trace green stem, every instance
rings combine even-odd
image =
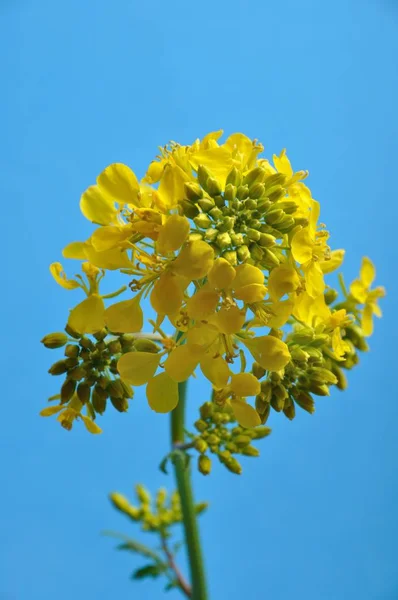
[[[178,491],[180,496],[186,545],[188,553],[192,588],[192,600],[207,600],[207,595],[203,561],[196,515],[190,477],[190,471],[189,467],[186,463],[186,455],[181,451],[175,453],[173,461]],[[185,405],[187,382],[183,382],[178,385],[179,391],[179,402],[176,408],[171,412],[171,435],[172,447],[176,444],[183,444],[185,436],[184,431],[184,427]]]

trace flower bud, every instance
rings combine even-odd
[[[285,415],[289,420],[293,420],[295,416],[295,408],[294,404],[291,399],[288,396],[285,400],[283,411]]]
[[[207,180],[206,184],[206,188],[205,188],[209,195],[215,199],[216,205],[217,203],[216,197],[221,195],[222,191],[222,188],[220,184],[216,178],[210,177]]]
[[[237,256],[240,262],[246,262],[250,257],[251,256],[250,251],[247,245],[242,245],[237,248]]]
[[[206,241],[211,243],[215,241],[219,233],[220,232],[216,229],[210,228],[205,231],[204,238]]]
[[[311,392],[317,395],[322,396],[328,396],[330,395],[330,391],[328,385],[324,384],[320,384],[319,382],[314,381],[310,381],[309,390]]]
[[[204,432],[210,426],[202,419],[198,419],[194,424],[195,428],[200,432]]]
[[[268,199],[273,203],[274,203],[281,199],[285,196],[285,192],[286,193],[284,188],[280,186],[275,186],[275,188],[266,192],[267,194]]]
[[[208,212],[213,208],[215,208],[215,203],[213,199],[211,198],[205,197],[198,201],[198,205],[199,205],[203,212],[207,213]]]
[[[202,229],[206,229],[210,227],[212,223],[211,219],[208,215],[204,213],[200,213],[198,216],[194,217],[194,219],[193,220],[196,226]]]
[[[222,256],[223,258],[229,262],[232,266],[236,266],[238,263],[237,256],[237,252],[233,250],[234,251],[228,251],[223,253]]]
[[[276,239],[273,235],[265,233],[260,232],[260,237],[258,241],[258,242],[261,247],[271,247],[275,245],[276,243]]]
[[[243,448],[249,444],[250,444],[251,440],[251,438],[250,436],[241,434],[233,438],[233,442],[240,448]]]
[[[204,475],[206,475],[210,474],[211,470],[211,460],[208,456],[204,455],[200,455],[198,458],[198,471]]]
[[[266,371],[263,367],[256,362],[253,362],[252,368],[252,372],[254,376],[258,379],[260,379],[265,376]]]
[[[260,240],[261,235],[259,231],[251,228],[250,227],[247,231],[247,235],[250,240],[255,242]]]
[[[257,201],[251,198],[247,198],[249,199],[244,200],[244,209],[247,210],[252,211],[256,210],[257,206]]]
[[[196,439],[194,443],[194,447],[198,452],[203,453],[207,451],[208,447],[208,446],[207,442],[203,439],[199,437],[199,438]]]
[[[65,356],[69,358],[74,358],[78,357],[80,349],[78,348],[80,347],[74,344],[67,344],[64,352]]]
[[[80,339],[81,335],[81,334],[72,329],[68,324],[67,324],[64,329],[65,329],[65,332],[70,336],[76,339]]]
[[[152,500],[151,496],[148,490],[141,484],[136,484],[135,489],[137,497],[140,503],[146,505],[150,505]]]
[[[226,179],[226,185],[231,184],[236,187],[237,187],[241,184],[242,178],[241,172],[235,167],[233,167],[229,173]]]
[[[89,338],[85,336],[82,336],[80,340],[80,345],[84,348],[92,350],[94,350],[94,345],[93,341]]]
[[[206,442],[211,446],[215,446],[219,445],[220,441],[220,439],[216,434],[212,433],[207,437]]]
[[[61,332],[56,332],[58,333],[53,333],[45,335],[41,341],[46,348],[53,349],[59,348],[64,346],[68,342],[68,337],[65,333]]]
[[[259,450],[253,446],[249,445],[242,449],[242,454],[246,456],[254,457],[258,457],[260,454]]]
[[[286,233],[290,231],[296,226],[294,218],[288,215],[281,220],[276,223],[275,226],[278,230],[284,233]]]
[[[122,351],[122,345],[119,339],[117,339],[110,341],[107,345],[107,347],[109,351],[112,355],[121,353]]]
[[[136,351],[143,352],[158,353],[160,349],[158,345],[152,340],[143,338],[137,338],[134,343],[134,347]]]
[[[219,233],[216,240],[216,243],[219,248],[222,249],[226,248],[231,245],[231,238],[228,232],[223,232],[225,233]]]
[[[184,190],[186,198],[192,202],[196,203],[197,201],[203,197],[203,191],[199,184],[195,182],[185,182],[184,185]]]
[[[68,377],[76,381],[79,381],[84,378],[87,374],[86,369],[82,366],[77,366],[69,371],[68,373]]]
[[[315,412],[315,406],[314,401],[312,397],[308,392],[301,390],[295,390],[293,395],[296,402],[301,408],[305,410],[311,414]]]
[[[103,329],[94,333],[93,336],[97,341],[101,341],[105,339],[108,334],[107,329]]]
[[[128,410],[129,404],[127,398],[123,397],[115,397],[111,396],[110,398],[111,402],[115,409],[119,412],[127,412]]]
[[[181,208],[183,215],[191,219],[195,218],[199,213],[199,210],[197,206],[189,201],[185,200],[183,200],[178,203]]]
[[[221,195],[214,195],[213,198],[216,206],[222,209],[224,206],[225,208],[225,200],[223,196]]]
[[[227,201],[231,202],[236,199],[236,195],[237,187],[230,183],[226,185],[224,193],[224,197]]]
[[[243,200],[249,197],[249,187],[246,185],[242,185],[237,188],[236,196],[238,198],[236,199]]]
[[[265,188],[264,184],[258,182],[251,186],[250,189],[250,198],[254,199],[258,199],[262,197],[263,196],[265,192]]]
[[[90,391],[90,386],[85,383],[86,382],[81,382],[77,387],[77,395],[79,399],[82,404],[86,404],[90,399],[91,389]]]
[[[62,384],[60,393],[61,399],[61,404],[65,404],[66,403],[71,399],[75,391],[76,387],[76,381],[75,381],[71,379],[66,379],[63,384]]]
[[[229,471],[235,474],[241,474],[242,470],[242,468],[240,464],[235,458],[231,456],[227,461],[223,461],[225,465]]]
[[[336,365],[333,366],[333,371],[337,379],[337,383],[336,384],[337,388],[343,391],[347,388],[347,380],[345,375],[342,369],[341,369]]]
[[[263,167],[259,166],[257,166],[249,171],[245,176],[243,182],[244,184],[249,186],[250,187],[257,183],[257,182],[261,182],[260,183],[266,179],[266,171]]]
[[[272,209],[272,210],[265,214],[265,220],[267,224],[275,225],[277,222],[282,220],[284,216],[284,212],[282,210],[275,208],[277,209]]]
[[[60,375],[67,372],[68,368],[66,362],[66,360],[59,360],[52,365],[48,371],[51,375]]]
[[[214,411],[214,404],[211,402],[206,402],[199,408],[202,419],[205,419],[210,418]]]
[[[223,213],[220,208],[219,208],[215,206],[209,212],[210,216],[214,219],[212,220],[218,220],[222,218],[223,217]]]
[[[94,388],[92,392],[91,402],[96,413],[103,414],[106,408],[106,403],[108,396],[108,392],[99,385],[97,384]]]

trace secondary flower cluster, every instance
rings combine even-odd
[[[296,404],[312,413],[312,394],[327,395],[332,384],[344,389],[343,368],[351,368],[357,361],[356,349],[366,350],[364,338],[372,333],[372,315],[380,316],[377,300],[385,294],[383,288],[369,289],[376,275],[370,259],[363,259],[360,276],[347,293],[343,283],[344,300],[336,305],[337,292],[325,285],[324,277],[341,266],[345,251],[329,249],[329,234],[319,219],[320,207],[303,181],[308,172],[294,172],[284,150],[272,163],[260,156],[264,146],[242,134],[233,134],[220,144],[221,131],[211,133],[187,147],[173,143],[163,149],[140,182],[129,167],[119,163],[108,166],[82,196],[80,206],[85,217],[97,226],[88,240],[70,243],[63,251],[64,258],[80,260],[85,277],[67,278],[60,263],[50,265],[55,280],[66,289],[81,288],[87,297],[70,311],[67,327],[74,337],[84,340],[94,334],[96,341],[77,351],[84,364],[70,363],[58,406],[44,409],[43,415],[61,411],[61,423],[69,429],[74,418],[82,418],[91,432],[99,431],[92,420],[102,411],[92,407],[95,394],[108,395],[118,410],[126,410],[132,387],[145,386],[149,407],[160,413],[170,412],[178,404],[178,385],[200,370],[213,386],[215,404],[229,407],[242,428],[252,428],[266,421],[271,407],[293,419]],[[104,301],[119,294],[100,295],[99,285],[106,271],[118,271],[126,277],[132,297],[106,306]],[[136,339],[143,337],[144,316],[141,303],[147,296],[156,315],[147,337],[159,343],[153,347],[116,345],[123,335],[130,334]],[[121,400],[115,403],[109,391],[119,386]],[[163,333],[168,324],[177,332],[172,337]],[[103,340],[106,334],[111,335],[111,348]],[[246,398],[255,397],[255,407]],[[81,414],[86,405],[87,417]]]

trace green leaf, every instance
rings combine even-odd
[[[159,466],[159,468],[164,474],[168,475],[167,466],[168,460],[169,462],[170,455],[167,455],[161,462]]]
[[[135,570],[132,575],[132,579],[138,580],[143,579],[149,577],[155,578],[167,571],[167,565],[163,563],[157,563],[153,564],[149,564]]]
[[[177,579],[174,579],[176,580],[171,581],[165,586],[164,591],[171,591],[172,589],[179,588],[179,583]]]
[[[116,549],[119,550],[124,550],[139,554],[148,558],[151,558],[156,561],[161,561],[159,555],[148,547],[141,543],[134,540],[123,534],[115,532],[110,531],[106,531],[102,534],[112,537],[123,540],[123,543],[119,544]]]

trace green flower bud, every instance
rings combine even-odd
[[[224,197],[227,201],[231,202],[236,199],[236,195],[237,187],[230,183],[226,185],[224,193]]]
[[[205,197],[205,198],[202,199],[198,201],[198,205],[199,205],[203,212],[207,213],[208,212],[213,208],[215,208],[215,203],[213,199]]]
[[[327,334],[316,334],[310,344],[312,347],[319,348],[323,346],[325,344],[329,343],[330,336]]]
[[[139,510],[130,505],[129,501],[127,499],[124,495],[117,493],[110,493],[109,497],[114,507],[118,510],[126,514],[136,520],[138,520],[139,516]]]
[[[286,193],[284,188],[280,186],[275,186],[275,188],[271,190],[267,190],[267,196],[269,200],[273,203],[277,202],[277,201],[282,199],[285,195]]]
[[[65,333],[61,332],[56,332],[58,333],[53,333],[45,335],[41,341],[46,348],[53,349],[59,348],[64,346],[68,342],[68,337]]]
[[[211,460],[208,456],[204,455],[200,455],[198,458],[198,471],[204,475],[206,475],[210,474],[211,470]]]
[[[136,495],[140,503],[146,505],[150,505],[152,501],[151,495],[150,494],[148,490],[141,484],[136,484],[135,489]]]
[[[208,507],[208,503],[204,502],[200,502],[195,505],[195,511],[197,515],[198,515],[205,511]]]
[[[345,334],[347,339],[351,341],[354,346],[359,350],[365,352],[369,350],[369,347],[364,336],[361,328],[354,324],[351,324],[345,327]]]
[[[206,452],[208,448],[208,444],[207,443],[204,439],[200,438],[196,438],[195,442],[194,443],[194,447],[198,452],[202,453]]]
[[[258,199],[262,197],[263,196],[265,192],[265,188],[264,184],[258,182],[251,186],[250,189],[250,198],[254,199]]]
[[[253,429],[253,439],[262,439],[270,435],[272,430],[269,427],[259,426]]]
[[[242,234],[240,233],[232,233],[231,231],[230,237],[231,235],[231,239],[233,246],[240,246],[244,244],[244,239]]]
[[[121,379],[120,378],[120,382],[122,386],[124,393],[124,397],[129,399],[133,398],[134,394],[134,390],[131,385]]]
[[[85,348],[87,349],[94,350],[94,345],[93,341],[89,338],[85,336],[82,336],[80,340],[80,345]]]
[[[205,166],[201,165],[198,167],[197,174],[197,179],[200,185],[204,189],[207,191],[207,180],[212,176],[208,169]]]
[[[70,336],[76,339],[80,339],[81,335],[81,334],[72,329],[69,325],[66,325],[65,328],[64,327],[66,333]]]
[[[207,178],[206,186],[206,190],[210,196],[216,198],[214,197],[219,196],[222,192],[222,188],[218,180],[212,177]],[[217,201],[215,200],[215,201],[217,205]]]
[[[337,388],[343,391],[347,388],[347,380],[343,371],[336,365],[333,366],[333,371],[337,379],[337,385],[336,383]]]
[[[120,340],[118,339],[117,339],[110,341],[107,345],[107,347],[109,351],[112,355],[114,354],[118,354],[122,352],[122,345]]]
[[[257,206],[257,204],[256,200],[249,198],[245,200],[244,201],[244,209],[247,210],[253,211],[256,210]]]
[[[217,237],[216,242],[217,246],[221,249],[224,249],[231,245],[231,238],[228,232],[223,232],[225,233],[219,233]]]
[[[203,191],[199,184],[195,182],[185,182],[184,185],[184,189],[185,195],[187,199],[194,203],[196,202],[203,197]]]
[[[252,368],[252,372],[254,376],[258,379],[260,379],[265,376],[266,371],[263,367],[256,362],[253,362]]]
[[[78,366],[69,371],[68,376],[70,378],[76,381],[79,381],[84,378],[87,374],[86,370],[83,366]]]
[[[210,216],[214,219],[212,220],[219,220],[223,217],[223,213],[220,208],[219,208],[215,206],[209,212]]]
[[[284,233],[286,233],[290,231],[296,226],[295,220],[293,217],[286,215],[282,220],[275,224],[275,227],[280,231]]]
[[[239,462],[233,457],[230,458],[230,459],[224,462],[225,465],[229,471],[235,474],[241,474],[242,470],[242,468]]]
[[[284,217],[285,216],[283,211],[279,209],[275,208],[273,208],[273,209],[267,212],[264,217],[267,224],[275,225],[279,221],[281,221]]]
[[[199,408],[202,419],[205,419],[210,418],[214,411],[214,404],[211,402],[206,402]]]
[[[264,394],[261,393],[256,396],[255,401],[255,408],[259,415],[261,415],[265,413],[269,407],[269,403],[263,398],[265,398]]]
[[[253,243],[249,246],[251,258],[255,261],[257,262],[261,261],[264,255],[263,249],[259,247],[256,243]]]
[[[91,356],[91,351],[83,348],[83,349],[80,350],[80,355],[79,353],[80,358],[84,361],[86,361],[90,360]]]
[[[97,341],[101,341],[105,339],[108,334],[107,329],[104,328],[104,329],[94,333],[93,336]]]
[[[249,248],[247,245],[242,245],[237,248],[237,256],[240,262],[246,262],[250,257],[251,256]]]
[[[309,343],[313,340],[314,336],[313,331],[309,329],[305,328],[302,328],[302,329],[295,331],[291,337],[291,339],[295,342],[300,345],[304,344],[304,345]]]
[[[337,379],[336,375],[329,370],[325,368],[319,367],[312,367],[307,370],[307,374],[311,380],[320,383],[325,383],[333,385],[337,383]]]
[[[249,197],[249,187],[246,185],[242,185],[238,187],[237,188],[236,195],[237,199],[242,200],[243,200]]]
[[[295,408],[294,404],[290,398],[289,397],[285,399],[285,401],[283,411],[285,415],[289,420],[293,420],[295,416]]]
[[[300,225],[300,226],[304,227],[308,226],[309,222],[308,218],[301,218],[295,217],[295,224],[296,226]]]
[[[325,301],[327,305],[329,305],[333,303],[337,298],[339,294],[338,295],[338,291],[332,288],[328,288],[324,294]]]
[[[292,357],[293,360],[300,362],[305,362],[309,357],[308,353],[307,353],[298,345],[294,345],[289,347],[290,353]]]
[[[246,456],[257,457],[261,454],[260,453],[258,449],[250,445],[242,449],[242,454]]]
[[[182,211],[183,215],[190,219],[192,219],[196,217],[199,213],[199,211],[198,207],[194,204],[187,200],[183,200],[179,202],[179,205]]]
[[[271,202],[267,199],[262,199],[257,203],[257,207],[256,210],[259,214],[263,214],[268,211],[271,206],[272,206]]]
[[[204,236],[200,233],[197,232],[189,234],[188,240],[192,242],[194,241],[198,241],[202,239],[203,237]]]
[[[261,236],[260,232],[257,230],[250,228],[247,231],[247,235],[250,240],[255,241],[259,241]]]
[[[107,389],[108,393],[111,397],[118,398],[123,398],[125,394],[122,384],[120,380],[121,379],[116,379],[110,381]]]
[[[267,380],[261,382],[261,391],[264,396],[264,398],[263,398],[265,402],[270,402],[272,394],[273,388],[271,381]]]
[[[243,208],[243,202],[238,199],[236,199],[231,202],[231,209],[236,213],[240,212]]]
[[[312,397],[308,392],[301,390],[295,390],[293,395],[296,402],[301,408],[305,410],[311,414],[313,414],[315,410],[315,405],[314,401]]]
[[[259,182],[261,182],[260,183],[266,179],[266,171],[263,167],[259,166],[250,170],[245,176],[243,182],[244,184],[249,186],[250,187]]]
[[[96,413],[102,414],[105,412],[108,395],[107,391],[97,384],[94,388],[92,392],[91,402]]]
[[[62,385],[61,388],[60,392],[61,400],[61,404],[64,404],[68,402],[72,397],[75,391],[76,387],[76,381],[75,381],[71,379],[66,379]]]
[[[134,347],[136,351],[143,352],[158,353],[160,349],[158,345],[152,340],[143,338],[137,338],[134,343]]]
[[[322,396],[328,396],[330,395],[330,391],[328,385],[324,384],[320,384],[319,382],[314,381],[310,381],[309,390],[311,392],[317,395]]]
[[[132,350],[134,345],[135,339],[132,335],[123,335],[118,337],[121,344],[123,353],[128,352]]]
[[[266,248],[274,246],[276,244],[276,240],[274,236],[270,234],[260,232],[260,236],[258,242],[260,246]]]
[[[129,401],[125,398],[118,398],[111,396],[110,399],[114,408],[119,412],[127,412],[129,408]]]
[[[218,223],[218,228],[220,232],[231,232],[231,237],[232,235],[232,231],[235,223],[235,218],[230,216],[224,216],[221,223]]]
[[[193,219],[194,222],[196,226],[202,229],[206,229],[210,227],[212,223],[212,221],[208,215],[204,213],[201,213]]]
[[[237,252],[234,250],[231,251],[223,252],[222,257],[229,262],[232,266],[236,266],[238,263],[237,256]]]
[[[194,423],[195,428],[200,432],[204,432],[209,426],[204,420],[200,419]]]
[[[156,506],[158,510],[164,507],[165,504],[167,499],[167,490],[164,488],[160,488],[157,493],[156,498]]]
[[[213,198],[216,206],[222,209],[224,206],[225,208],[225,200],[223,196],[221,195],[215,195]]]
[[[59,360],[52,365],[48,371],[51,375],[60,375],[67,372],[68,368],[66,362],[66,360]]]
[[[241,434],[233,438],[233,442],[240,448],[242,448],[246,446],[251,443],[251,438],[250,436]]]
[[[282,210],[287,214],[290,215],[297,211],[298,207],[298,205],[293,201],[286,200],[278,202],[277,207],[278,208]]]
[[[219,230],[210,228],[205,231],[204,238],[207,241],[211,243],[211,242],[215,242],[216,239],[219,233]]]
[[[236,187],[237,187],[241,184],[242,178],[241,172],[235,167],[233,167],[229,173],[226,179],[226,185],[231,184]]]
[[[211,446],[215,446],[219,444],[220,443],[220,439],[216,434],[212,433],[207,437],[207,443]]]
[[[82,404],[87,404],[85,403],[89,402],[91,393],[90,386],[85,383],[86,382],[81,382],[77,387],[77,395],[79,399]]]
[[[78,357],[80,349],[78,345],[72,344],[67,344],[64,352],[65,356],[69,358],[74,358]]]

